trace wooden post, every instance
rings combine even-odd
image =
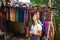
[[[48,5],[50,8],[51,6],[51,0],[49,0]]]

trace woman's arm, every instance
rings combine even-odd
[[[38,30],[38,33],[34,35],[38,36],[42,36],[42,30]]]

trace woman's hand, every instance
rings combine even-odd
[[[29,31],[29,36],[32,36],[33,34],[33,32],[31,31]]]

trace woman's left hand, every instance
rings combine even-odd
[[[29,36],[32,36],[33,32],[31,31],[29,31]]]

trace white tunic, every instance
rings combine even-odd
[[[42,30],[42,26],[39,24],[35,25],[32,25],[31,30],[34,34],[37,34],[38,32],[38,30]]]

